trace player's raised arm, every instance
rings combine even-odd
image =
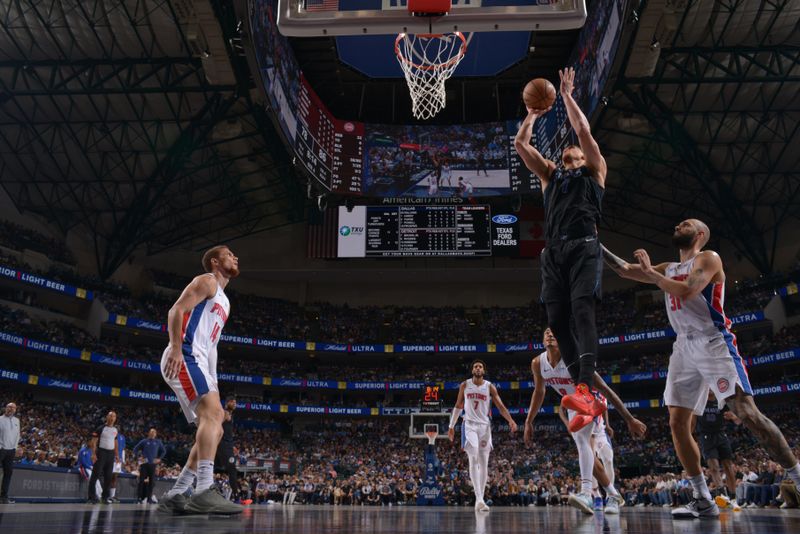
[[[617,394],[609,387],[598,373],[595,372],[593,386],[607,398],[620,414],[625,422],[629,430],[634,437],[639,438],[643,437],[646,433],[647,427],[642,421],[634,418]]]
[[[454,429],[464,407],[464,391],[466,386],[466,382],[462,382],[460,386],[455,405],[451,413],[451,415],[448,432],[448,437],[451,442],[453,442],[455,436]]]
[[[651,265],[648,253],[644,249],[635,250],[634,255],[638,260],[641,271],[650,277],[650,281],[667,293],[683,300],[694,298],[703,290],[722,269],[722,263],[718,254],[712,251],[703,251],[698,254],[693,264],[692,271],[685,280],[677,280],[670,278]]]
[[[171,379],[177,377],[182,363],[182,333],[184,316],[189,313],[201,302],[206,299],[211,298],[215,295],[217,288],[217,283],[213,276],[199,275],[192,280],[169,311],[167,323],[170,343],[169,356],[165,366],[165,375]]]
[[[577,136],[581,149],[585,156],[585,164],[592,172],[595,179],[601,187],[605,187],[605,182],[607,171],[607,165],[605,159],[602,155],[595,139],[593,138],[588,120],[572,96],[575,74],[574,68],[571,67],[558,71],[561,79],[560,92],[566,108],[569,121]]]
[[[547,159],[534,147],[530,143],[532,136],[533,125],[536,119],[544,114],[548,110],[529,110],[528,114],[522,123],[515,137],[515,149],[529,170],[535,174],[541,181],[542,190],[546,189],[553,171],[556,167],[555,163]]]
[[[494,384],[490,384],[490,395],[495,405],[496,405],[502,416],[509,424],[511,433],[516,432],[517,428],[517,424],[513,419],[501,399]]]
[[[531,370],[534,380],[535,386],[532,394],[528,412],[525,423],[524,432],[524,443],[528,446],[532,445],[533,423],[544,400],[546,388],[541,372],[540,356],[536,356],[531,363]]]
[[[654,283],[651,276],[643,272],[640,265],[637,263],[632,264],[615,255],[603,245],[601,245],[604,261],[609,267],[621,277],[645,283]],[[667,263],[661,263],[652,268],[663,274],[666,269]]]

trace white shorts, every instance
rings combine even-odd
[[[673,350],[669,363],[664,399],[665,405],[681,407],[693,410],[696,415],[702,415],[707,402],[709,388],[713,391],[718,401],[719,408],[723,409],[725,399],[734,395],[738,385],[746,394],[753,394],[745,366],[737,348],[736,338],[728,331],[710,336],[679,336],[673,345]]]
[[[188,354],[184,352],[183,364],[178,377],[168,380],[164,374],[164,369],[169,349],[167,346],[162,356],[161,365],[162,377],[175,394],[188,423],[196,422],[197,416],[195,410],[201,398],[209,392],[218,392],[216,368],[216,357],[211,362],[206,355],[198,354]]]
[[[478,424],[465,421],[462,426],[462,447],[468,454],[473,451],[476,453],[480,451],[490,451],[493,449],[491,432],[491,424]]]

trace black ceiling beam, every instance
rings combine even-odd
[[[238,98],[234,95],[223,99],[222,94],[215,94],[195,116],[167,152],[147,181],[128,205],[124,215],[105,237],[104,250],[97,256],[99,276],[104,279],[109,277],[135,249],[148,238],[147,220],[150,215],[163,200],[161,197],[182,169],[192,153],[199,147],[215,126],[222,119]]]
[[[717,222],[727,225],[725,229],[736,249],[754,265],[761,273],[769,273],[772,269],[772,258],[769,257],[763,237],[763,231],[747,211],[743,209],[742,202],[738,199],[728,183],[721,179],[720,174],[713,166],[706,155],[697,146],[692,138],[675,118],[667,105],[662,102],[649,86],[642,86],[639,91],[635,91],[630,87],[622,85],[622,91],[640,115],[646,118],[654,129],[654,135],[672,146],[675,152],[685,163],[721,214]]]

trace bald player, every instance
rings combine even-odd
[[[646,251],[640,248],[633,253],[638,263],[630,264],[603,248],[603,254],[610,267],[622,277],[656,285],[665,292],[666,309],[670,323],[677,336],[669,363],[664,399],[669,410],[671,431],[677,455],[690,478],[695,498],[687,505],[673,510],[673,518],[717,517],[720,510],[712,499],[701,469],[699,448],[692,435],[693,415],[702,416],[710,387],[721,409],[726,406],[753,434],[764,449],[783,466],[786,473],[796,484],[800,484],[800,465],[777,426],[760,412],[753,400],[753,392],[735,337],[730,330],[731,321],[724,314],[725,273],[720,256],[712,250],[703,250],[710,237],[709,227],[698,219],[687,219],[678,224],[672,237],[672,244],[679,249],[680,262],[664,263],[653,266]]]

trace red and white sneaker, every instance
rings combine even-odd
[[[577,384],[575,393],[563,396],[561,400],[561,408],[571,410],[579,414],[588,415],[594,417],[601,415],[606,408],[605,403],[593,395],[586,384]]]
[[[570,419],[568,423],[568,428],[569,432],[573,433],[577,432],[594,421],[594,417],[590,415],[577,414]]]

